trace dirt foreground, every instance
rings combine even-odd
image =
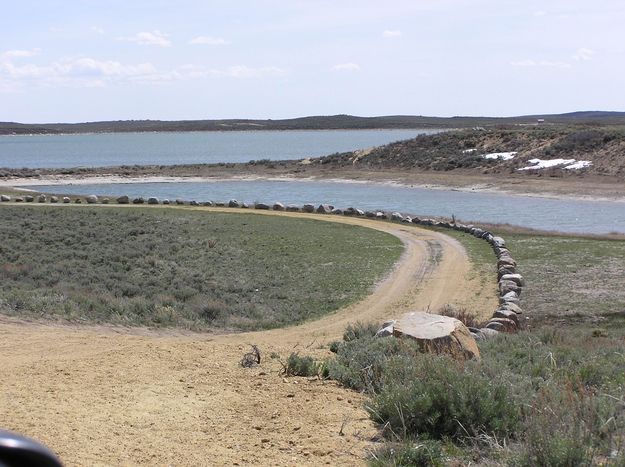
[[[285,378],[280,375],[281,364],[271,354],[279,354],[283,360],[293,351],[322,358],[330,353],[319,346],[339,338],[348,323],[358,321],[382,321],[410,310],[435,310],[448,302],[490,316],[497,303],[495,285],[471,275],[471,265],[463,247],[449,236],[411,226],[360,219],[313,215],[317,219],[361,225],[392,233],[404,242],[406,250],[392,273],[365,299],[317,321],[279,330],[230,335],[190,334],[97,326],[66,326],[23,322],[0,317],[0,426],[36,438],[54,450],[67,465],[360,465],[375,446],[376,430],[363,408],[365,398],[360,394],[338,387],[335,383],[311,378]],[[239,363],[251,343],[260,346],[263,357],[260,367],[244,370]],[[274,215],[291,215],[287,213],[266,213]]]

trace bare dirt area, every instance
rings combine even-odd
[[[376,430],[363,408],[364,396],[318,379],[282,377],[276,353],[284,360],[293,351],[322,358],[331,354],[323,345],[340,337],[348,323],[358,321],[381,321],[411,309],[436,310],[447,303],[489,316],[496,305],[495,283],[485,284],[471,275],[471,264],[463,247],[457,241],[443,234],[405,225],[350,218],[310,216],[336,222],[353,223],[389,232],[404,241],[405,251],[392,273],[365,299],[319,320],[284,329],[252,333],[223,335],[157,331],[96,326],[69,326],[22,322],[3,317],[0,321],[0,426],[29,435],[47,444],[69,465],[355,465],[364,463],[368,451],[375,447]],[[250,343],[258,345],[262,352],[261,366],[245,370],[239,364]]]

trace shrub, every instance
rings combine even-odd
[[[393,337],[376,338],[372,337],[363,337],[345,342],[338,346],[335,359],[327,362],[328,376],[349,388],[374,393],[380,390],[382,382],[383,370],[388,364],[390,358],[402,354],[416,355],[419,351],[412,341],[397,339]]]
[[[522,451],[515,461],[515,465],[524,466],[546,465],[565,466],[592,465],[599,447],[603,451],[611,452],[610,441],[617,427],[617,422],[613,415],[612,407],[583,388],[567,387],[551,387],[540,390],[525,419]]]
[[[516,431],[519,420],[520,412],[514,399],[510,396],[506,386],[485,376],[478,365],[469,364],[462,366],[448,357],[434,356],[425,354],[415,359],[403,357],[391,360],[384,372],[381,391],[375,395],[368,410],[373,420],[387,427],[390,432],[403,438],[414,436],[425,436],[435,439],[450,438],[454,440],[463,441],[485,434],[503,438],[511,437]]]
[[[343,341],[348,342],[365,337],[374,337],[379,328],[379,326],[373,323],[368,323],[356,322],[356,323],[348,325],[343,335]]]
[[[444,465],[440,442],[433,440],[421,440],[408,444],[387,444],[384,447],[373,453],[370,465],[377,467],[389,466],[402,467],[421,467],[440,466]]]
[[[301,356],[297,353],[292,353],[288,358],[286,363],[283,363],[283,373],[287,376],[304,376],[306,377],[319,375],[323,368],[322,364],[315,361],[311,356]]]

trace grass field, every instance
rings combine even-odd
[[[2,243],[0,247],[0,312],[13,316],[128,325],[175,326],[192,329],[252,330],[284,326],[319,317],[363,297],[392,266],[404,250],[401,242],[393,236],[370,229],[312,220],[267,216],[194,211],[187,209],[52,207],[2,205],[0,209]]]

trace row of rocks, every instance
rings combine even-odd
[[[13,199],[10,195],[0,195],[0,202],[8,202],[13,201],[17,203],[26,202],[32,203],[33,202],[44,203],[48,202],[53,203],[63,203],[67,204],[72,202],[72,198],[65,196],[66,197],[51,196],[49,197],[44,194],[37,195],[37,197],[30,195],[17,196]],[[103,204],[108,204],[109,202],[108,198],[104,198],[100,201],[94,194],[85,198],[85,202],[89,204],[95,204],[99,202]],[[75,198],[73,203],[80,204],[84,201],[80,198]]]

